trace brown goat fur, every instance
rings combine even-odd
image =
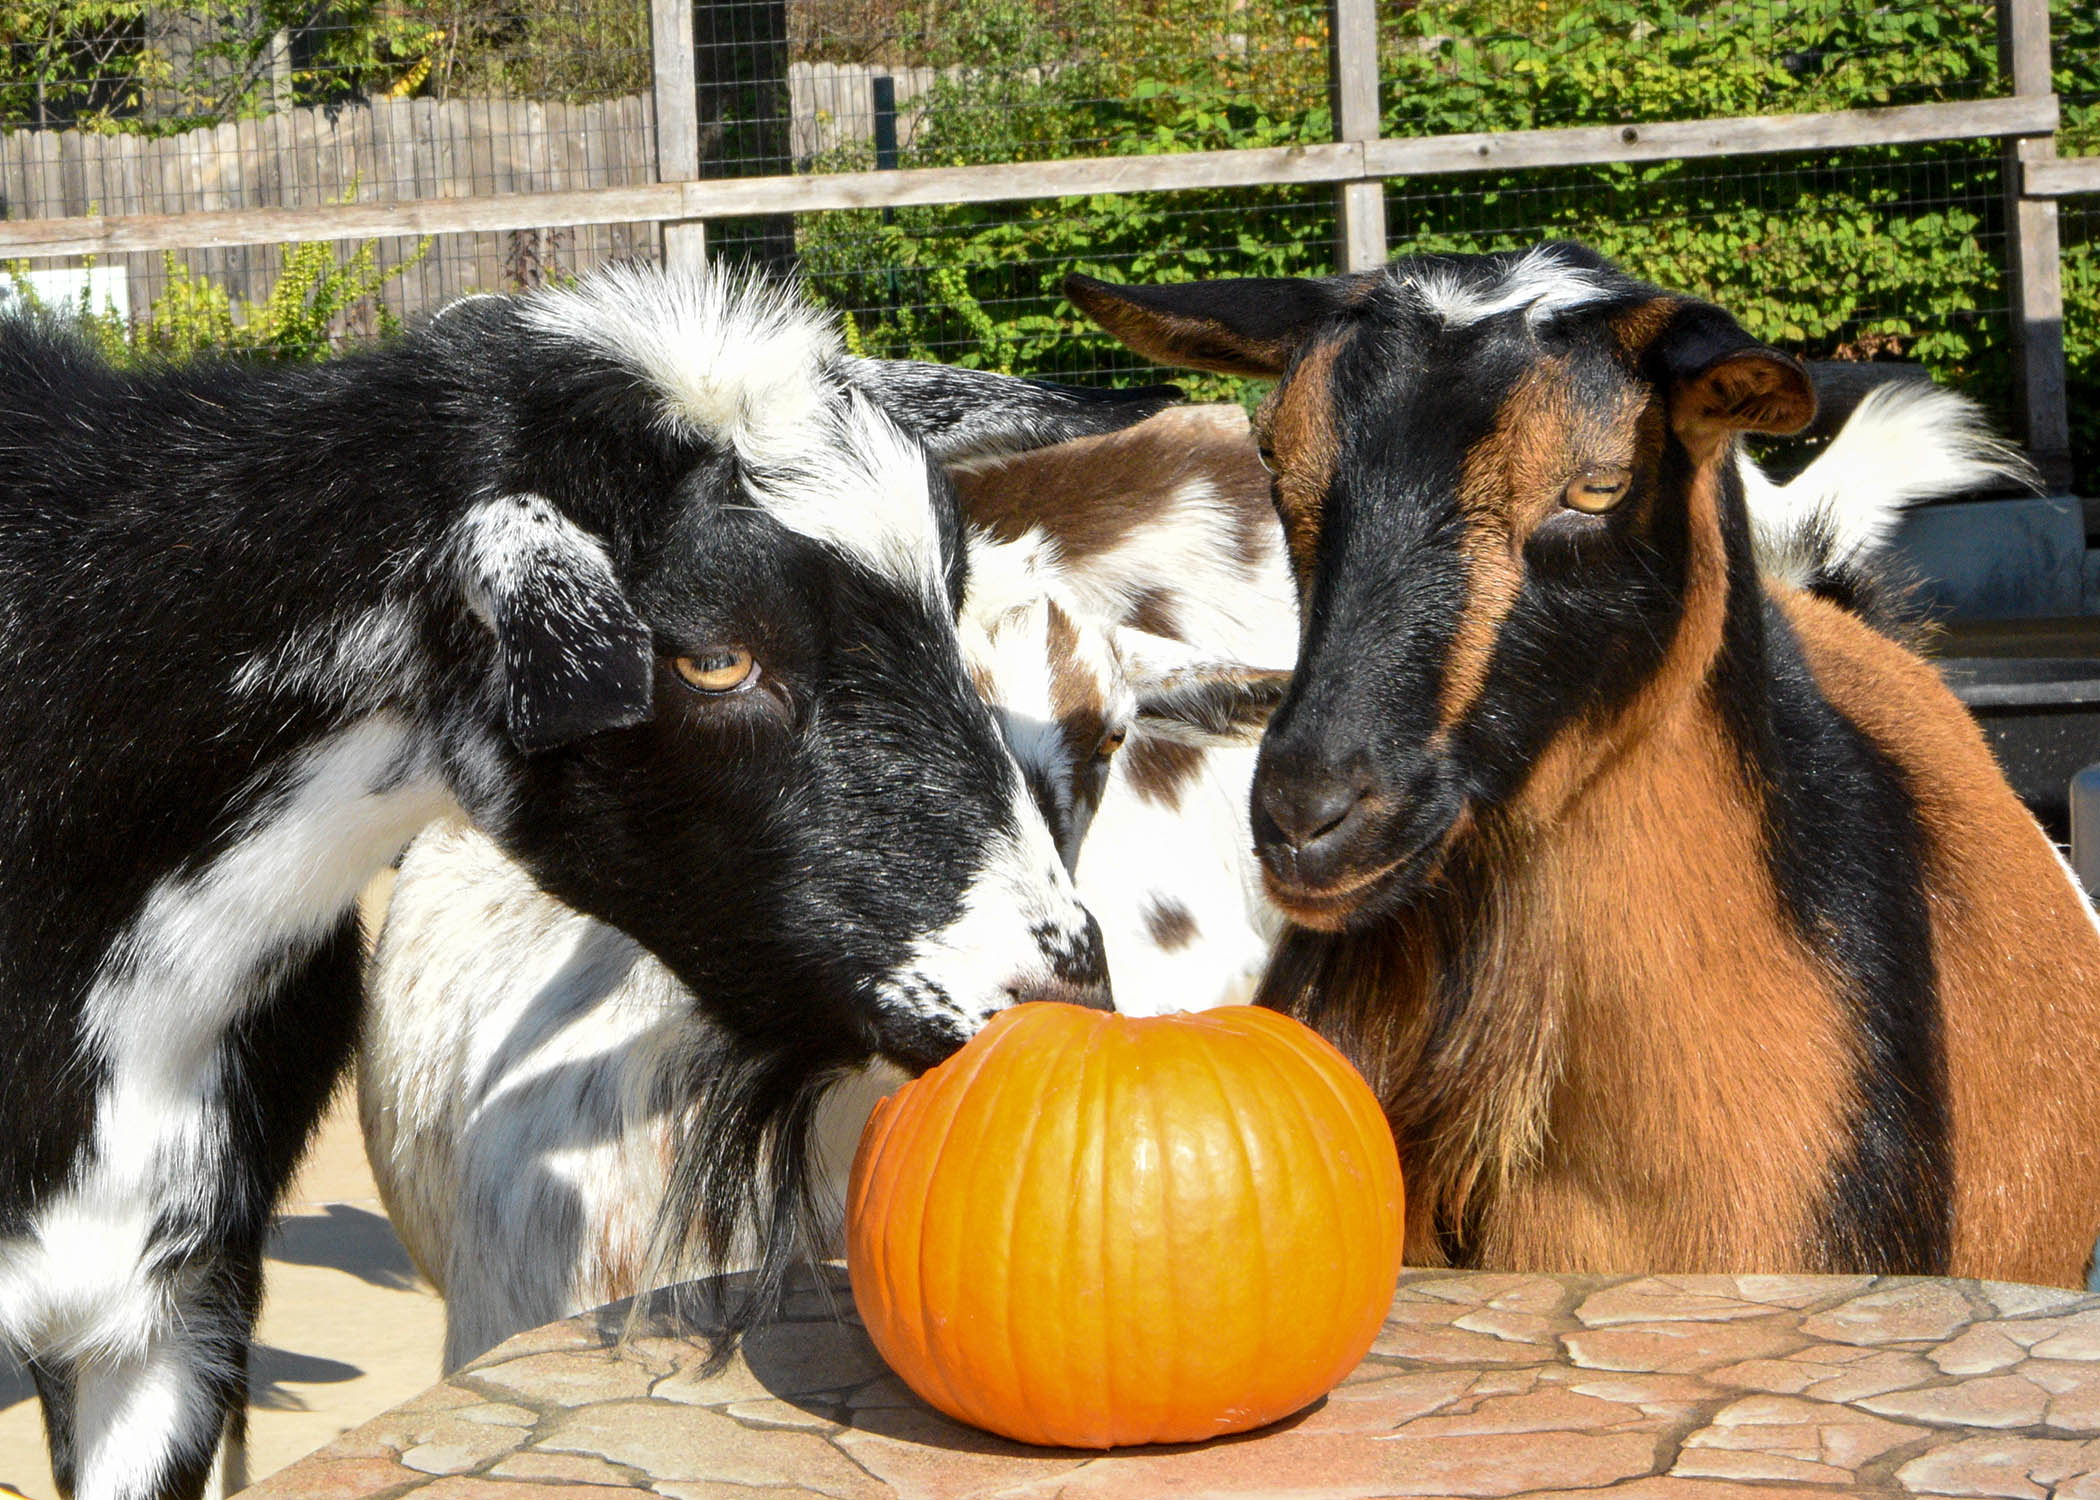
[[[1270,893],[1293,919],[1258,998],[1309,1020],[1357,1061],[1385,1104],[1409,1174],[1409,1260],[1503,1269],[1939,1273],[2081,1285],[2100,1222],[2100,1080],[2082,1064],[2100,1041],[2100,930],[2076,886],[1932,667],[1844,608],[1757,575],[1735,454],[1738,433],[1795,431],[1815,410],[1806,373],[1709,305],[1644,286],[1578,246],[1402,261],[1373,278],[1132,289],[1075,281],[1074,300],[1157,359],[1192,340],[1204,366],[1280,377],[1266,431],[1301,584],[1306,629],[1296,678],[1265,739],[1255,785],[1255,829]]]
[[[1951,1274],[2061,1285],[2083,1285],[2086,1253],[2100,1229],[2100,1073],[2086,1063],[2100,1054],[2100,950],[2089,907],[2066,878],[2048,841],[2008,787],[1977,727],[1928,664],[1829,603],[1789,591],[1784,602],[1828,699],[1901,764],[1926,828],[1933,930],[1949,1081],[1955,1205]]]

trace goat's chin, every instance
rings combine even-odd
[[[700,1278],[672,1300],[711,1343],[711,1368],[728,1359],[744,1332],[777,1316],[793,1270],[836,1251],[845,1167],[822,1149],[819,1115],[830,1093],[867,1072],[710,1036],[687,1061],[681,1096],[693,1101],[674,1129],[669,1177],[659,1215],[647,1281],[653,1287]]]
[[[1402,883],[1383,871],[1366,882],[1343,891],[1314,892],[1284,887],[1272,877],[1265,874],[1264,881],[1269,900],[1296,926],[1327,933],[1341,933],[1366,929],[1404,904],[1421,884],[1419,880]]]

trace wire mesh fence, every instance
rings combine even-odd
[[[0,7],[0,194],[8,219],[454,199],[649,184],[661,176],[648,0],[189,0],[20,0]],[[1332,141],[1330,5],[1276,0],[702,0],[693,6],[693,78],[701,178],[1011,164]],[[1487,249],[1561,235],[1595,243],[1639,274],[1723,301],[1758,333],[1817,356],[1917,359],[2003,403],[2011,391],[2005,167],[1999,142],[1983,140],[1392,179],[1384,187],[1386,241],[1396,249]],[[1377,8],[1380,132],[1392,138],[1988,100],[2008,93],[1993,7],[1970,0],[1422,0]],[[1062,303],[1056,284],[1069,269],[1133,280],[1228,274],[1318,274],[1335,268],[1338,222],[1331,186],[1239,187],[886,209],[841,209],[708,223],[710,254],[800,266],[816,296],[840,309],[858,348],[1078,378],[1151,377]],[[14,284],[45,298],[86,298],[112,337],[178,350],[225,340],[290,351],[366,337],[465,293],[527,286],[661,248],[654,222],[609,222],[339,242],[322,255],[266,243],[35,263]],[[2092,209],[2071,198],[2062,216],[2066,354],[2082,481],[2100,485]],[[2100,12],[2082,0],[2052,0],[2063,153],[2100,153]]]

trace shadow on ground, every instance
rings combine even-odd
[[[353,1380],[366,1373],[360,1367],[346,1362],[304,1354],[265,1344],[251,1346],[251,1406],[267,1410],[309,1410],[308,1402],[285,1387],[285,1383],[326,1384]],[[35,1398],[35,1387],[25,1368],[11,1358],[0,1358],[0,1411]]]
[[[307,1384],[329,1384],[356,1379],[366,1373],[361,1367],[341,1361],[299,1353],[259,1342],[251,1346],[251,1407],[267,1410],[311,1410],[309,1403],[299,1395],[284,1388],[284,1382]]]
[[[338,1270],[384,1290],[413,1290],[417,1285],[417,1271],[385,1216],[343,1203],[329,1203],[322,1214],[303,1213],[280,1218],[265,1251],[268,1260]]]

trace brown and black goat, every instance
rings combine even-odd
[[[1733,456],[1739,434],[1795,432],[1816,406],[1801,365],[1752,339],[1720,308],[1634,281],[1591,251],[1557,243],[1523,253],[1407,258],[1362,276],[1124,288],[1073,278],[1071,295],[1106,328],[1160,362],[1280,378],[1258,422],[1305,607],[1297,675],[1260,751],[1252,817],[1269,892],[1293,919],[1261,997],[1316,1024],[1357,1059],[1383,1098],[1410,1172],[1410,1262],[1512,1268],[1942,1273],[2080,1284],[2100,1221],[2100,942],[2084,898],[1932,666],[1853,609],[1759,576]]]

